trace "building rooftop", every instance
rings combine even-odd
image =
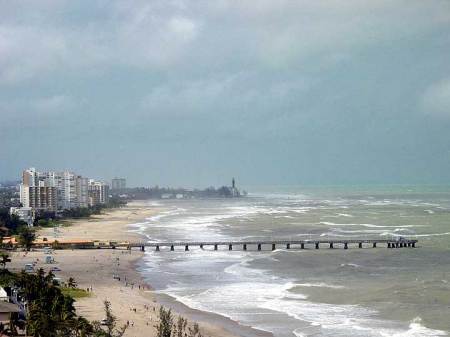
[[[16,312],[16,313],[20,311],[18,305],[12,303],[4,302],[0,301],[0,313],[12,313]]]

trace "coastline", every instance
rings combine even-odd
[[[78,287],[84,289],[93,288],[89,297],[77,299],[75,304],[78,314],[83,316],[90,320],[100,320],[104,318],[103,307],[103,301],[107,300],[111,302],[113,313],[117,316],[119,325],[131,323],[123,337],[146,337],[156,334],[155,324],[160,306],[171,308],[175,315],[181,315],[188,319],[190,323],[198,322],[203,336],[218,337],[271,337],[271,333],[244,326],[226,317],[211,313],[192,309],[168,296],[154,293],[150,284],[146,283],[140,271],[144,252],[119,250],[101,249],[97,250],[58,250],[53,253],[55,264],[45,264],[45,255],[43,251],[21,252],[12,253],[12,264],[8,267],[12,270],[21,270],[26,263],[37,262],[36,268],[42,268],[47,271],[56,266],[62,270],[54,273],[64,281],[73,276],[78,283]],[[81,239],[104,240],[141,240],[143,236],[128,229],[129,225],[143,221],[148,217],[156,215],[162,210],[146,201],[130,202],[126,207],[104,211],[101,215],[96,215],[86,219],[80,219],[70,220],[71,226],[61,226],[55,234],[54,228],[42,228],[37,233],[39,237],[55,238],[67,240]],[[113,278],[114,274],[120,276],[120,281]]]

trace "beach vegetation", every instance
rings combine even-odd
[[[77,287],[77,283],[73,277],[70,277],[67,282],[67,287],[74,289]]]
[[[17,215],[13,214],[11,215],[8,208],[0,208],[0,228],[4,228],[8,234],[13,235],[18,234],[21,228],[27,226],[27,223],[19,218]]]
[[[36,225],[40,227],[53,227],[57,224],[53,219],[49,218],[42,218],[38,220],[37,221]]]
[[[110,197],[107,204],[106,205],[107,208],[118,208],[123,207],[127,205],[127,202],[118,196],[114,196],[114,195]]]
[[[173,320],[173,316],[170,309],[168,310],[161,306],[159,310],[159,321],[157,325],[154,326],[157,330],[157,337],[171,337],[172,335],[172,331],[175,330],[175,326]]]
[[[36,337],[80,336],[89,332],[93,331],[92,327],[87,325],[84,320],[77,317],[74,305],[74,299],[70,296],[64,294],[56,281],[52,273],[45,274],[43,269],[39,269],[35,274],[31,274],[24,272],[15,275],[14,286],[19,289],[18,294],[22,301],[27,303],[26,322],[17,322],[18,327],[23,323],[27,334]],[[83,326],[83,331],[78,330]]]
[[[122,337],[127,329],[127,325],[123,325],[122,327],[117,327],[117,318],[112,312],[111,307],[111,303],[105,299],[104,304],[105,318],[102,322],[102,324],[99,322],[93,322],[94,332],[95,330],[94,337]],[[104,325],[105,329],[102,328],[102,325]]]
[[[36,237],[35,230],[26,226],[22,227],[19,233],[18,238],[18,243],[27,250],[31,250],[30,249]]]
[[[82,316],[78,316],[74,306],[75,298],[84,297],[90,295],[85,291],[77,288],[61,287],[50,271],[47,275],[41,268],[34,275],[23,271],[19,273],[13,273],[6,269],[0,269],[0,286],[16,288],[19,302],[26,303],[24,315],[19,319],[20,315],[13,320],[8,331],[3,331],[6,336],[16,336],[19,329],[28,336],[39,337],[122,337],[127,327],[117,327],[117,318],[112,312],[110,303],[105,301],[105,321],[103,325],[99,322],[90,322]],[[73,280],[73,284],[77,283]]]
[[[10,255],[4,252],[0,252],[0,266],[1,264],[4,270],[6,266],[6,263],[11,262],[11,258],[8,256]]]
[[[161,306],[159,310],[159,320],[155,327],[157,331],[157,337],[204,337],[200,332],[200,326],[196,323],[190,325],[187,319],[186,319],[181,316],[179,316],[175,324],[174,317],[170,309],[166,309]]]
[[[69,296],[75,299],[78,299],[88,297],[90,296],[90,293],[83,289],[77,288],[66,287],[62,287],[61,290],[64,295]]]

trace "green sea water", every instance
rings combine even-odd
[[[149,252],[144,273],[159,290],[194,308],[218,313],[250,326],[272,332],[276,336],[441,336],[450,333],[450,188],[441,186],[364,186],[342,187],[250,187],[251,194],[248,198],[227,200],[166,201],[163,206],[169,210],[166,216],[151,220],[138,229],[151,240],[223,240],[358,238],[395,238],[400,236],[419,239],[417,248],[388,249],[384,247],[360,249],[356,246],[349,249],[321,247],[321,249],[281,249],[256,252],[229,251],[214,252],[209,250],[193,249],[188,255],[184,252],[164,253]],[[165,279],[161,273],[172,275]]]

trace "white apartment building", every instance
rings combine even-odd
[[[18,216],[21,220],[25,221],[29,227],[33,226],[34,218],[34,212],[33,208],[29,207],[11,207],[10,210],[10,214]]]
[[[106,184],[102,182],[97,181],[90,179],[89,182],[89,205],[92,206],[99,204],[105,204],[108,202],[109,196],[109,186]]]
[[[23,207],[28,208],[32,208],[38,211],[44,211],[55,212],[57,209],[57,189],[54,187],[40,185],[38,186],[30,186],[22,184],[20,186],[20,201]]]
[[[23,171],[22,182],[20,186],[20,200],[24,207],[32,207],[41,210],[48,211],[68,209],[92,206],[100,203],[103,204],[107,202],[108,196],[108,188],[102,183],[81,176],[69,171],[59,172],[38,172],[33,168]]]

